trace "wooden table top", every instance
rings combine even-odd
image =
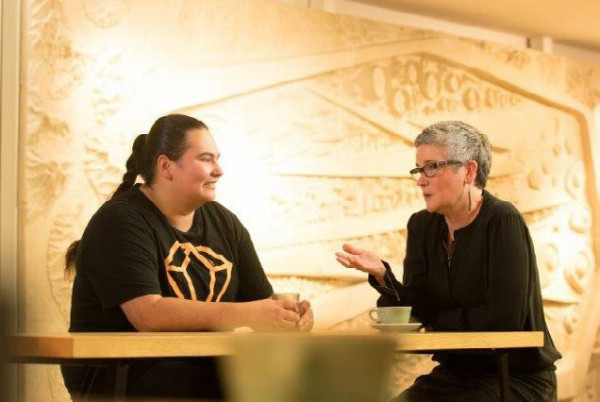
[[[94,333],[65,333],[55,334],[47,333],[13,334],[6,337],[9,358],[98,359],[117,358],[176,357],[220,356],[233,354],[235,340],[241,337],[297,337],[305,339],[329,339],[335,337],[368,341],[377,337],[385,337],[393,339],[399,352],[418,352],[443,350],[494,349],[534,347],[543,346],[544,339],[543,332],[419,332],[397,333],[349,332],[316,332],[309,334],[288,333],[272,334],[225,332],[178,332]]]

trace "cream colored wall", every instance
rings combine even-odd
[[[442,119],[464,119],[485,131],[493,142],[494,160],[489,187],[492,192],[515,203],[527,219],[536,244],[548,323],[564,358],[559,362],[560,397],[582,395],[600,316],[600,299],[592,293],[600,280],[595,262],[599,255],[597,163],[599,133],[600,67],[553,56],[430,32],[329,14],[291,5],[254,0],[217,1],[163,0],[148,3],[142,0],[32,0],[25,5],[24,54],[22,151],[23,235],[25,326],[28,331],[65,331],[68,325],[69,285],[62,280],[62,259],[68,243],[79,237],[88,218],[118,184],[134,135],[147,131],[157,116],[172,112],[188,113],[203,119],[211,128],[223,154],[224,178],[220,181],[219,200],[239,215],[251,232],[263,262],[277,289],[296,289],[313,300],[318,328],[367,326],[364,313],[377,298],[365,283],[365,278],[336,266],[332,253],[348,240],[374,249],[400,273],[407,217],[424,206],[407,172],[414,164],[413,138],[424,126]],[[24,400],[68,399],[57,368],[29,367]],[[399,389],[428,364],[413,357],[400,366],[394,389]]]

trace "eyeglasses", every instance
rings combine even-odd
[[[438,171],[441,167],[455,165],[462,165],[463,162],[456,160],[447,160],[443,161],[431,162],[419,167],[410,170],[409,172],[412,177],[416,181],[418,181],[421,174],[423,174],[428,178],[435,177],[438,173]]]

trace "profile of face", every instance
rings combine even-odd
[[[190,203],[201,205],[215,200],[215,192],[217,183],[223,172],[219,164],[220,153],[214,140],[207,129],[202,128],[198,129],[192,129],[187,132],[187,148],[181,157],[176,161],[172,161],[169,168],[172,178],[172,183],[177,193],[181,195],[182,199],[187,199]]]
[[[449,161],[445,148],[431,144],[424,144],[417,147],[416,152],[416,166],[420,168],[426,167],[428,174],[422,173],[418,176],[417,184],[421,189],[424,200],[428,211],[448,215],[452,214],[462,197],[465,196],[466,171],[465,167],[458,164],[446,164],[433,169],[436,165],[425,166],[430,163]]]

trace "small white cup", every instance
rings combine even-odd
[[[374,308],[369,311],[369,317],[374,321],[378,323],[387,324],[405,324],[409,322],[412,306],[400,306],[398,307],[384,307]]]

